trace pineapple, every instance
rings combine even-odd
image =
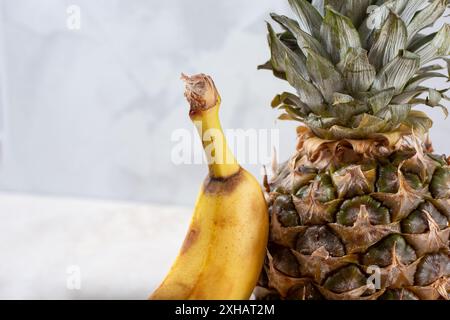
[[[449,223],[450,215],[450,160],[434,153],[427,134],[433,123],[426,114],[414,108],[419,105],[441,108],[447,114],[443,101],[448,99],[446,91],[425,87],[424,80],[448,76],[441,72],[445,61],[450,67],[450,25],[446,24],[436,33],[426,34],[422,31],[443,16],[448,5],[447,0],[370,0],[324,1],[288,0],[297,20],[274,14],[270,16],[281,26],[279,34],[268,24],[271,60],[258,68],[271,70],[275,76],[287,81],[297,93],[282,93],[273,98],[272,107],[283,111],[279,119],[300,121],[302,125],[297,129],[298,143],[294,155],[285,163],[274,168],[274,175],[266,184],[271,223],[266,262],[255,292],[257,299],[329,299],[333,300],[416,299],[448,299],[450,287]]]

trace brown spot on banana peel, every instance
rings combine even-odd
[[[198,239],[200,231],[198,228],[191,228],[183,243],[183,245],[181,249],[181,253],[182,255],[186,253],[192,246],[196,241]]]
[[[235,223],[229,218],[231,217],[219,217],[214,220],[214,226],[219,228],[223,228],[232,226]]]
[[[231,176],[224,178],[217,178],[209,176],[205,179],[203,190],[205,194],[212,195],[222,194],[223,195],[229,194],[233,192],[245,178],[243,169],[241,168],[237,173]]]

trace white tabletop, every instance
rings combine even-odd
[[[0,299],[145,299],[164,276],[177,254],[190,220],[191,209],[106,201],[70,199],[11,194],[1,193],[0,201]]]

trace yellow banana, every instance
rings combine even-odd
[[[183,76],[186,86],[186,96],[191,106],[190,115],[200,134],[209,164],[209,174],[200,190],[190,227],[180,252],[168,275],[156,291],[149,298],[159,300],[244,300],[250,297],[261,271],[265,255],[268,236],[268,216],[266,203],[260,186],[256,179],[239,165],[227,145],[220,124],[218,113],[221,99],[211,77],[201,74],[191,77]]]

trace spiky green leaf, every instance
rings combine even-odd
[[[412,52],[416,51],[422,47],[428,44],[433,40],[437,33],[438,32],[432,32],[434,33],[427,34],[417,33],[414,37],[409,43],[408,46],[408,50]]]
[[[414,75],[420,67],[420,57],[417,55],[407,51],[402,50],[398,56],[393,60],[389,63],[378,73],[373,85],[373,89],[380,91],[389,88],[394,87],[396,90],[396,94],[400,93],[406,84]]]
[[[322,40],[325,45],[326,49],[330,54],[334,62],[337,63],[345,57],[349,48],[356,48],[361,47],[361,44],[358,32],[353,25],[351,20],[337,12],[328,6],[325,15],[321,29],[321,34]]]
[[[325,7],[329,6],[338,12],[350,18],[354,24],[356,26],[360,24],[366,15],[367,9],[373,0],[348,0],[344,1],[340,0],[311,0],[312,4],[323,17],[325,14]]]
[[[368,99],[368,104],[371,108],[374,114],[376,114],[385,108],[391,101],[394,95],[395,89],[396,88],[388,88],[388,89],[378,92],[376,92],[373,96]]]
[[[271,58],[270,62],[273,70],[280,72],[285,72],[285,57],[287,53],[288,49],[280,40],[270,24],[267,24],[268,32],[269,32],[268,37],[269,44],[271,51]],[[263,67],[267,69],[267,65]]]
[[[439,105],[439,104],[443,98],[442,94],[438,91],[434,89],[430,89],[429,92],[428,102],[430,106],[434,107]]]
[[[299,71],[295,67],[295,65],[292,61],[290,57],[286,56],[285,64],[286,66],[286,74],[288,82],[296,89],[299,97],[301,101],[308,105],[309,108],[314,112],[318,114],[323,113],[323,98],[321,92],[311,83],[303,78]]]
[[[353,97],[349,95],[336,92],[333,95],[333,101],[332,105],[344,104],[348,104],[354,101],[354,99]]]
[[[401,104],[411,103],[411,100],[423,93],[427,92],[428,88],[419,86],[419,87],[409,91],[405,91],[398,95],[397,95],[392,99],[392,103]]]
[[[269,35],[268,35],[270,50],[271,48],[271,61],[272,68],[275,72],[283,74],[286,72],[286,56],[288,56],[291,63],[295,68],[302,76],[308,80],[308,74],[306,68],[305,62],[306,59],[304,55],[300,53],[300,54],[294,52],[290,49],[280,40],[278,36],[275,32],[270,24],[267,24]]]
[[[302,55],[304,56],[299,47],[298,48],[297,40],[293,34],[289,31],[287,30],[283,32],[278,34],[278,36],[282,43],[284,44],[290,49],[294,52],[299,54],[301,57]]]
[[[361,40],[362,46],[365,48],[370,48],[372,45],[374,31],[380,30],[384,23],[388,17],[391,10],[387,3],[377,6],[370,6],[368,9],[369,13],[359,28],[359,32]]]
[[[294,106],[288,105],[283,105],[278,109],[283,110],[293,119],[291,120],[293,120],[302,122],[303,120],[307,115],[302,109],[293,107]]]
[[[431,42],[425,44],[414,52],[419,55],[421,59],[421,64],[425,64],[438,58],[444,57],[450,55],[450,24],[445,24],[435,36]]]
[[[283,92],[283,93],[276,95],[273,99],[271,103],[272,108],[278,108],[280,105],[285,104],[289,105],[296,106],[301,103],[301,101],[299,97],[291,93],[287,92]]]
[[[257,67],[258,70],[273,70],[273,67],[271,61],[267,61],[266,63],[262,64]]]
[[[391,0],[389,1],[383,1],[390,10],[396,14],[400,15],[400,14],[405,8],[407,4],[410,0]]]
[[[311,2],[315,9],[323,16],[324,16],[325,10],[325,0],[312,0]]]
[[[441,73],[437,72],[426,72],[418,75],[414,77],[410,80],[405,88],[405,91],[410,91],[415,89],[419,87],[423,82],[428,80],[431,79],[443,78],[447,78],[447,76]]]
[[[324,138],[330,137],[329,134],[329,128],[333,126],[337,125],[341,122],[338,118],[332,117],[322,117],[312,114],[309,115],[309,116],[304,119],[304,123],[318,136]]]
[[[257,70],[268,70],[272,71],[273,75],[277,78],[284,80],[286,80],[286,76],[284,72],[279,72],[275,70],[274,69],[271,61],[267,61],[267,62],[261,65],[257,66]]]
[[[425,28],[435,23],[436,20],[443,15],[447,6],[447,0],[435,0],[423,10],[416,14],[407,28],[408,30],[408,41],[411,41],[416,34],[416,33]]]
[[[420,134],[424,134],[427,133],[432,126],[433,122],[424,112],[416,110],[411,110],[407,118],[403,123],[404,124],[409,127],[415,132]]]
[[[348,125],[348,124],[352,117],[364,113],[368,111],[367,105],[358,103],[358,101],[352,100],[353,101],[338,103],[334,104],[330,109],[330,114],[335,118],[339,119],[339,124],[344,126]]]
[[[306,0],[289,0],[289,3],[296,15],[297,15],[300,28],[307,33],[315,37],[318,37],[320,33],[320,26],[322,22],[322,17],[318,11]]]
[[[420,74],[433,71],[438,71],[443,69],[443,67],[439,64],[433,64],[428,66],[422,67],[418,70],[417,74]]]
[[[378,112],[377,116],[384,119],[390,123],[393,129],[407,118],[412,106],[408,104],[404,104],[402,105],[389,105],[384,109]]]
[[[328,103],[333,103],[333,94],[336,92],[340,92],[344,89],[344,85],[342,75],[337,71],[332,63],[326,59],[312,51],[310,51],[307,56],[306,66],[309,74],[315,85],[320,91],[325,99]]]
[[[448,117],[449,113],[447,107],[440,103],[444,98],[443,94],[439,91],[434,89],[428,89],[428,97],[425,99],[415,99],[411,101],[416,104],[421,104],[434,108],[440,108],[443,112],[446,118]]]
[[[375,78],[376,74],[375,68],[370,64],[367,55],[367,51],[361,48],[350,48],[347,53],[345,57],[338,66],[344,77],[348,90],[354,93],[363,92],[368,90],[371,86]]]
[[[285,113],[281,114],[278,118],[278,120],[285,121],[297,121],[301,122],[302,120],[303,119],[296,117],[298,116],[294,116],[288,113]]]
[[[444,59],[447,65],[447,74],[450,82],[450,59],[446,58],[447,59]]]
[[[302,106],[304,105],[302,101],[301,101],[299,97],[291,93],[285,92],[284,92],[280,95],[280,99],[281,103],[286,104],[288,104],[294,106]]]
[[[335,10],[336,11],[341,13],[344,14],[344,13],[348,7],[346,2],[355,2],[352,0],[345,1],[339,0],[321,0],[317,1],[313,0],[312,3],[316,8],[323,15],[325,15],[326,7],[328,6]],[[360,0],[355,0],[358,1]]]
[[[430,0],[391,0],[383,1],[377,1],[377,5],[384,6],[394,13],[401,17],[404,22],[408,25],[414,16],[419,10],[424,8],[424,4],[425,4]]]
[[[297,115],[301,116],[302,117],[306,117],[311,111],[307,105],[301,101],[299,97],[291,93],[287,92],[283,92],[283,93],[278,95],[274,97],[271,104],[272,108],[285,109],[288,107],[290,107],[296,110]]]
[[[366,138],[374,134],[383,132],[389,128],[389,122],[385,120],[375,116],[367,114],[364,114],[359,116],[355,117],[355,122],[353,127],[345,127],[336,125],[329,128],[326,133],[328,139],[359,139]]]
[[[321,55],[328,58],[329,56],[327,52],[321,44],[313,37],[307,33],[300,29],[299,24],[295,21],[285,16],[281,16],[276,14],[271,14],[271,16],[274,20],[285,28],[290,31],[290,33],[295,37],[298,46],[306,56],[308,50],[312,50]]]
[[[401,18],[405,23],[407,25],[410,23],[416,13],[423,7],[424,3],[427,3],[423,0],[407,0],[405,5],[400,15]]]
[[[405,49],[407,40],[407,31],[406,26],[400,17],[398,17],[395,13],[391,12],[387,20],[383,25],[381,30],[369,53],[369,60],[371,64],[375,66],[377,70],[379,70],[391,61],[398,55],[399,51]]]
[[[337,0],[325,0],[325,12],[326,10],[327,5],[336,11],[340,13],[343,8],[345,4],[345,1]]]
[[[368,8],[372,1],[370,0],[349,0],[343,1],[339,0],[335,0],[328,3],[330,5],[337,11],[346,16],[350,18],[354,26],[356,27],[360,25],[366,16]]]

